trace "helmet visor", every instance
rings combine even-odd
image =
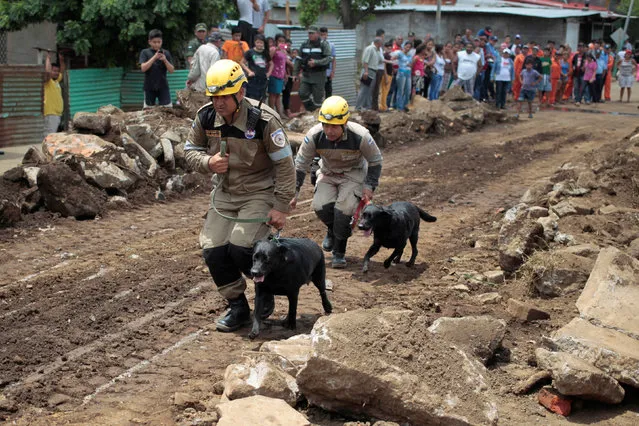
[[[329,114],[324,114],[321,110],[319,114],[327,120],[331,120],[336,119],[340,120],[348,115],[348,112],[344,114],[335,115],[328,113]]]
[[[244,76],[243,74],[240,74],[237,78],[233,80],[229,80],[226,84],[221,85],[217,85],[207,86],[208,91],[213,95],[226,89],[234,87]]]

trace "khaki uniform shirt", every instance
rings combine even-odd
[[[222,116],[215,113],[212,103],[205,104],[197,113],[185,145],[185,155],[188,166],[193,170],[203,173],[212,173],[208,165],[210,157],[220,151],[220,141],[226,140],[229,159],[229,169],[223,183],[222,190],[231,194],[248,194],[274,188],[274,209],[285,213],[289,212],[289,203],[295,194],[295,173],[292,156],[292,151],[282,125],[276,112],[262,104],[262,113],[255,130],[254,138],[247,138],[246,125],[248,110],[251,104],[258,105],[257,101],[244,98],[240,104],[240,110],[231,124],[226,124]]]
[[[320,167],[320,172],[325,175],[338,174],[343,174],[363,183],[369,166],[381,165],[383,160],[381,152],[367,129],[362,125],[352,122],[347,122],[346,127],[341,140],[335,143],[328,140],[323,130],[322,124],[318,123],[309,130],[297,154],[295,161],[296,170],[308,171],[313,159],[317,155],[321,156]],[[374,189],[368,182],[364,185],[369,189]]]

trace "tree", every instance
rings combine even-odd
[[[368,18],[378,6],[386,6],[395,4],[397,0],[301,0],[298,7],[300,23],[304,26],[309,26],[316,22],[320,13],[324,11],[332,12],[337,14],[345,29],[354,29],[358,23]]]
[[[154,28],[162,30],[164,35],[164,46],[172,52],[174,56],[180,57],[187,40],[193,36],[193,29],[196,22],[213,22],[214,17],[219,22],[224,11],[235,9],[233,0],[46,0],[0,0],[0,30],[19,30],[31,23],[46,21],[57,23],[57,41],[60,46],[72,48],[78,55],[90,54],[90,63],[95,66],[130,66],[136,63],[139,50],[147,46],[147,33]]]

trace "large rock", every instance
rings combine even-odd
[[[121,134],[121,141],[124,148],[129,156],[139,161],[145,170],[148,177],[154,177],[158,169],[158,165],[155,159],[139,144],[132,137],[127,134]]]
[[[260,395],[285,400],[290,406],[295,407],[299,394],[299,390],[295,378],[287,373],[277,365],[265,360],[261,360],[257,362],[251,361],[245,364],[233,364],[228,366],[225,372],[224,383],[224,395],[230,400],[244,398],[249,396]]]
[[[21,207],[17,204],[3,198],[0,202],[0,226],[11,226],[18,222],[22,219],[21,211]]]
[[[163,159],[163,163],[166,168],[170,170],[175,170],[175,159],[173,151],[173,145],[169,139],[160,139],[160,143],[162,150]]]
[[[97,134],[106,134],[111,126],[110,115],[106,115],[86,112],[77,112],[73,118],[73,127],[77,130],[85,130]]]
[[[51,133],[44,138],[42,145],[42,151],[50,158],[54,158],[62,154],[72,154],[84,157],[97,157],[104,153],[104,155],[117,150],[116,145],[106,141],[95,135],[89,134],[79,134]]]
[[[516,271],[523,263],[525,258],[531,255],[534,250],[545,245],[544,240],[544,229],[541,224],[524,218],[520,218],[513,221],[504,223],[500,229],[498,242],[499,250],[499,264],[502,270],[511,273]]]
[[[495,351],[500,347],[506,331],[506,323],[502,320],[487,316],[476,317],[470,316],[469,317],[455,318],[443,317],[436,320],[428,329],[431,333],[436,334],[470,353],[480,359],[482,363],[487,364],[493,356]]]
[[[64,163],[52,163],[41,166],[38,176],[38,187],[44,199],[46,208],[51,211],[59,213],[63,216],[72,216],[78,219],[92,219],[101,212],[106,201],[106,195],[101,191],[85,182],[80,176]]]
[[[507,307],[508,312],[515,318],[524,321],[532,321],[549,319],[550,315],[546,312],[531,305],[532,304],[526,303],[512,298],[508,300]]]
[[[460,86],[454,85],[447,90],[445,94],[440,97],[441,101],[446,102],[451,102],[468,101],[473,100],[473,97],[465,92]]]
[[[553,189],[553,183],[548,179],[544,179],[533,183],[524,194],[520,200],[520,202],[533,206],[539,206],[546,207],[548,204],[548,193]]]
[[[532,257],[526,265],[532,272],[532,283],[539,294],[549,297],[554,297],[573,292],[581,289],[588,279],[594,264],[592,259],[587,258],[564,252],[552,252],[548,253],[539,253]]]
[[[549,216],[537,218],[537,222],[543,227],[543,236],[546,241],[553,241],[558,232],[559,227],[557,220],[559,219],[558,216],[553,213],[552,212]]]
[[[361,415],[414,424],[444,424],[459,425],[497,422],[497,409],[488,392],[485,367],[473,357],[435,334],[426,332],[427,319],[407,310],[370,309],[353,311],[321,318],[316,323],[311,333],[312,343],[311,358],[297,376],[297,383],[309,402],[330,411],[336,411],[349,415]]]
[[[554,191],[561,195],[570,196],[581,196],[587,194],[591,190],[588,188],[579,186],[574,180],[567,180],[562,182],[556,183],[553,187],[553,191]]]
[[[104,115],[120,115],[124,114],[124,111],[123,111],[119,108],[113,105],[109,104],[109,105],[102,106],[98,108],[97,113],[97,114]]]
[[[272,426],[310,426],[311,424],[305,416],[288,405],[283,400],[261,396],[252,396],[247,398],[221,403],[216,406],[216,410],[219,416],[217,426],[232,426],[249,425]]]
[[[81,163],[86,180],[102,189],[116,189],[125,191],[135,184],[137,178],[134,174],[123,170],[115,164],[110,162],[104,161],[97,163],[86,161]]]
[[[557,250],[556,253],[565,253],[572,254],[578,256],[590,258],[595,259],[598,255],[601,249],[602,248],[598,246],[593,244],[580,244],[568,247]]]
[[[457,116],[462,122],[464,126],[468,129],[476,129],[480,127],[484,124],[485,118],[485,113],[484,109],[481,105],[477,105],[476,107],[469,109],[458,111]]]
[[[639,260],[633,258],[614,247],[608,247],[601,250],[584,289],[576,303],[580,313],[581,317],[603,326],[627,332],[639,339]]]
[[[556,204],[551,207],[551,210],[560,218],[573,215],[589,215],[594,213],[594,209],[584,203],[580,203],[575,200],[563,200]]]
[[[554,386],[561,394],[571,396],[578,396],[582,398],[600,401],[605,403],[614,404],[620,403],[625,395],[625,391],[616,380],[599,369],[577,357],[563,352],[551,352],[543,348],[538,348],[535,352],[537,363],[540,368],[551,371],[554,382]]]
[[[173,143],[178,144],[182,142],[182,139],[178,133],[173,130],[166,130],[160,137],[160,139],[167,139]]]
[[[593,365],[620,382],[639,388],[639,340],[635,339],[615,330],[598,327],[581,318],[574,318],[571,322],[554,333],[548,343],[553,349],[569,353]]]
[[[148,152],[150,152],[157,145],[158,141],[153,133],[153,131],[150,125],[145,123],[140,124],[131,124],[126,126],[126,133],[131,136],[134,140]]]
[[[311,349],[311,336],[307,334],[293,336],[285,340],[264,342],[260,348],[260,352],[270,353],[277,355],[272,361],[278,363],[288,374],[296,375],[299,369],[307,362],[310,357]]]
[[[38,165],[46,163],[47,159],[41,149],[38,149],[32,146],[31,145],[23,157],[22,161],[22,165]]]
[[[637,238],[630,242],[627,251],[629,255],[637,259],[639,259],[639,238]]]

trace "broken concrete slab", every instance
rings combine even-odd
[[[547,208],[539,206],[533,206],[528,209],[527,216],[529,218],[534,219],[543,217],[547,217],[549,215],[549,211]]]
[[[507,310],[513,317],[522,321],[528,321],[545,320],[550,318],[550,315],[546,312],[533,306],[529,304],[512,298],[508,300],[507,306]]]
[[[141,164],[145,169],[147,176],[154,177],[158,169],[158,165],[154,158],[146,150],[127,134],[121,134],[121,140],[124,148],[129,156],[139,160]]]
[[[565,253],[583,257],[592,258],[592,259],[596,258],[602,248],[593,244],[580,244],[556,250],[556,253]]]
[[[589,215],[594,213],[594,209],[591,207],[582,203],[580,203],[575,200],[563,200],[556,204],[551,207],[551,211],[561,218],[563,217],[575,215]]]
[[[219,416],[217,426],[230,426],[249,425],[272,426],[310,426],[311,424],[305,416],[291,407],[284,400],[258,395],[217,404],[216,409]]]
[[[539,252],[532,256],[526,264],[526,268],[532,271],[532,283],[537,292],[543,296],[550,297],[555,297],[580,290],[586,282],[594,265],[594,260],[584,257],[564,252],[558,251],[556,252]]]
[[[575,181],[571,180],[567,180],[562,182],[556,183],[553,187],[553,191],[554,191],[561,195],[570,196],[581,196],[586,194],[590,192],[589,188],[579,186]]]
[[[504,271],[500,270],[494,270],[492,271],[488,271],[484,273],[484,276],[487,282],[497,284],[501,284],[505,282],[505,276]]]
[[[32,146],[27,151],[23,157],[21,164],[26,166],[27,165],[32,165],[36,166],[47,162],[47,159],[41,149],[36,148]]]
[[[551,371],[555,387],[561,394],[569,396],[578,396],[585,399],[595,400],[610,404],[618,404],[624,399],[625,391],[614,378],[583,360],[567,353],[561,352],[552,352],[542,348],[536,348],[535,354],[538,366],[543,369]]]
[[[505,222],[500,229],[498,242],[499,252],[499,266],[503,271],[511,273],[516,271],[524,262],[525,257],[531,255],[534,250],[545,245],[544,238],[544,229],[541,224],[530,220],[524,217],[510,222]]]
[[[311,358],[297,376],[297,383],[309,402],[330,411],[364,415],[401,423],[422,424],[473,424],[497,422],[497,409],[487,385],[485,368],[479,361],[435,334],[424,333],[428,320],[408,310],[367,309],[351,311],[320,318],[311,332],[312,344]]]
[[[609,328],[613,328],[639,338],[639,260],[634,258],[614,247],[608,247],[601,250],[596,261],[585,287],[576,303],[582,318]]]
[[[536,182],[528,188],[520,200],[520,202],[533,206],[539,206],[546,207],[548,204],[548,193],[553,189],[553,183],[548,179],[543,179]]]
[[[178,133],[172,130],[166,130],[160,137],[160,139],[167,139],[173,143],[178,144],[182,142],[182,139]]]
[[[272,362],[277,363],[287,372],[295,376],[300,368],[307,362],[310,357],[311,347],[311,336],[307,334],[293,336],[289,339],[277,341],[270,341],[263,343],[260,348],[260,352],[270,353],[278,356],[272,358]]]
[[[169,170],[175,170],[175,160],[173,152],[173,146],[171,140],[164,138],[160,139],[160,144],[162,149],[163,161],[163,165]]]
[[[95,134],[99,134],[103,135],[107,133],[111,126],[111,119],[110,115],[100,114],[85,112],[76,112],[72,121],[74,129],[88,131]]]
[[[506,325],[505,321],[488,316],[469,316],[458,318],[442,317],[437,319],[428,329],[429,332],[433,333],[463,349],[472,355],[477,356],[485,366],[493,356],[495,351],[500,347],[506,331]]]
[[[502,297],[499,293],[495,292],[491,292],[489,293],[484,293],[476,296],[475,298],[479,303],[483,305],[490,304],[497,304],[501,302],[503,298]]]
[[[116,189],[126,191],[137,182],[137,177],[132,173],[123,170],[115,164],[110,162],[105,161],[99,162],[82,161],[81,164],[86,180],[102,189]]]
[[[117,146],[104,140],[97,136],[92,134],[78,134],[56,133],[51,133],[44,138],[42,145],[42,150],[48,158],[54,158],[62,154],[72,154],[84,157],[92,157],[105,152],[117,151]]]
[[[574,318],[570,323],[555,332],[547,342],[553,350],[567,352],[593,365],[606,373],[621,383],[639,388],[639,340],[635,339],[617,331],[596,326],[581,318]]]
[[[292,408],[296,405],[299,394],[299,390],[295,378],[287,373],[277,365],[264,359],[256,362],[250,361],[244,364],[233,364],[228,366],[225,372],[224,381],[224,391],[223,395],[232,400],[243,398],[255,395],[262,395],[267,397],[276,398],[286,401]]]
[[[126,126],[126,133],[131,137],[141,146],[148,152],[152,150],[158,142],[157,138],[156,138],[150,125],[146,123],[140,124],[131,124]]]

